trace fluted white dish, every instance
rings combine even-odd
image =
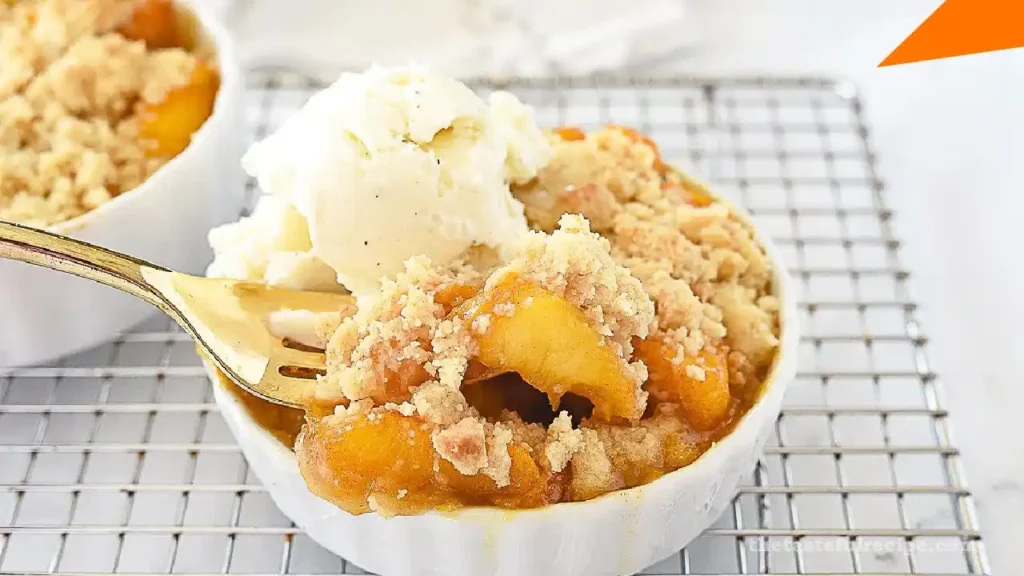
[[[385,518],[373,513],[352,515],[310,493],[300,473],[294,453],[253,421],[249,413],[209,364],[217,405],[252,468],[280,510],[320,545],[366,570],[386,576],[558,576],[632,574],[680,550],[714,522],[737,494],[740,481],[749,475],[773,429],[787,385],[795,376],[799,333],[795,286],[783,267],[778,251],[765,237],[760,238],[774,266],[774,286],[781,303],[781,336],[778,354],[755,405],[741,419],[735,429],[693,463],[645,485],[608,494],[588,501],[556,504],[541,509],[510,511],[488,508],[467,508],[452,512]]]

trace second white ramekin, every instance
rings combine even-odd
[[[181,13],[196,20],[200,40],[215,52],[221,78],[213,112],[194,136],[189,146],[136,188],[118,196],[86,214],[52,227],[53,231],[153,262],[180,271],[201,274],[213,255],[205,239],[209,228],[238,217],[244,197],[243,178],[239,160],[243,149],[244,77],[230,36],[220,23],[198,2],[188,6],[178,5]],[[21,366],[43,363],[101,344],[157,312],[155,308],[131,296],[86,280],[14,261],[0,260],[0,367]]]

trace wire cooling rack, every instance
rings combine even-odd
[[[716,183],[719,191],[746,206],[779,245],[803,291],[799,371],[766,453],[728,513],[683,552],[647,569],[644,574],[988,574],[988,568],[971,499],[950,434],[937,380],[930,369],[891,221],[857,96],[849,86],[820,79],[764,80],[750,79],[594,80],[475,82],[476,89],[508,88],[535,107],[541,124],[593,128],[610,121],[639,127],[653,136],[669,160]],[[0,573],[157,573],[362,574],[357,567],[322,550],[282,516],[249,470],[218,412],[191,342],[162,316],[104,346],[47,367],[0,369]],[[293,74],[264,71],[250,76],[248,111],[252,139],[267,133],[304,102],[319,85]]]

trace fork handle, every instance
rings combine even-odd
[[[0,220],[0,258],[11,259],[71,274],[97,282],[131,294],[163,309],[165,304],[156,290],[144,279],[142,269],[147,268],[163,271],[169,271],[164,268],[124,254],[113,251],[78,240],[46,231]]]

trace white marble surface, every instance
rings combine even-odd
[[[975,496],[994,574],[1015,574],[1017,546],[1024,536],[1024,459],[1019,456],[1024,435],[1015,418],[1024,398],[1024,355],[1014,348],[1022,342],[1018,327],[1024,324],[1024,303],[1017,296],[1024,291],[1024,260],[1016,254],[1024,227],[1024,164],[1015,162],[1024,156],[1024,49],[878,70],[875,65],[940,4],[937,0],[696,0],[686,23],[704,40],[697,51],[664,62],[654,69],[662,72],[788,74],[817,73],[847,77],[860,86],[891,204],[897,213],[896,230],[905,241],[903,257],[913,274],[912,283],[926,334],[930,336],[929,355],[943,383],[958,445],[962,448],[969,482]],[[327,51],[348,63],[377,59],[357,43],[338,43]],[[337,27],[341,39],[346,29],[342,18]]]
[[[305,72],[333,78],[339,69],[360,68],[374,62],[389,66],[416,60],[446,72],[465,75],[513,75],[580,74],[596,68],[613,67],[658,56],[692,45],[699,35],[688,15],[693,0],[564,0],[553,3],[536,0],[432,0],[426,3],[403,0],[294,0],[286,4],[272,0],[198,0],[223,14],[235,31],[246,63],[299,65]]]

